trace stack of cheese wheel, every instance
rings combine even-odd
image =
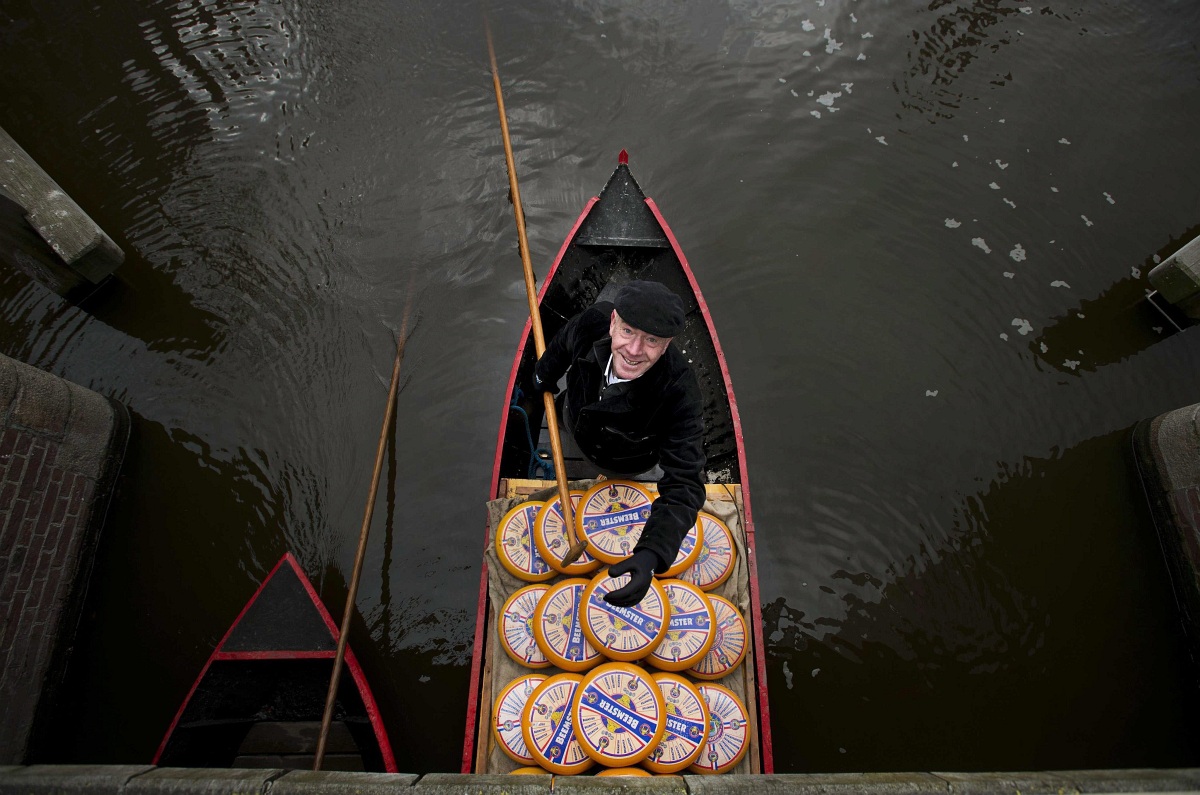
[[[679,578],[698,586],[705,591],[712,591],[724,583],[733,572],[736,561],[736,550],[732,533],[726,524],[711,514],[701,511],[698,515],[697,523],[700,529],[700,551],[693,564],[679,574]]]
[[[556,574],[539,553],[534,542],[533,531],[538,511],[543,507],[544,502],[526,501],[515,506],[504,515],[497,529],[495,548],[501,564],[513,576],[529,582],[541,582],[553,578]]]
[[[569,541],[558,500],[522,502],[504,515],[496,534],[496,551],[506,571],[532,584],[516,590],[505,602],[496,630],[509,658],[529,669],[556,667],[571,673],[526,673],[503,687],[494,703],[492,731],[499,749],[521,766],[514,773],[580,774],[599,762],[604,776],[726,772],[738,766],[749,745],[748,713],[738,696],[715,681],[732,673],[746,658],[750,640],[744,618],[728,599],[709,593],[729,579],[737,554],[727,525],[702,511],[668,571],[656,575],[644,600],[629,608],[610,605],[602,597],[628,584],[629,576],[608,577],[607,568],[631,555],[649,515],[655,489],[630,481],[604,481],[585,492],[572,492],[578,531],[587,542],[587,553],[568,568],[559,563]],[[603,566],[590,580],[575,576]],[[648,665],[661,670],[653,674],[638,665]],[[561,573],[569,577],[547,583]]]
[[[572,545],[573,539],[567,530],[562,513],[560,497],[556,496],[546,502],[536,515],[533,532],[534,543],[540,555],[551,568],[560,573],[573,576],[591,573],[601,566],[601,561],[595,559],[585,550],[577,561],[566,566],[562,565],[561,560]],[[579,490],[572,490],[573,517],[585,492]]]

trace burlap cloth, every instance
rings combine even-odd
[[[520,676],[535,672],[549,676],[563,671],[554,666],[535,670],[518,664],[503,649],[496,635],[499,624],[497,618],[507,598],[518,589],[530,584],[511,575],[500,562],[495,547],[495,529],[504,516],[512,507],[527,500],[552,499],[558,492],[552,487],[536,494],[493,500],[487,504],[490,542],[486,551],[488,566],[490,608],[487,650],[490,659],[491,685],[487,704],[480,704],[480,712],[486,714],[487,724],[491,723],[496,695],[510,682]],[[719,518],[730,528],[737,551],[734,571],[724,584],[710,592],[724,597],[736,605],[747,622],[747,642],[751,642],[752,628],[749,623],[749,583],[745,535],[731,492],[729,499],[708,499],[701,509]],[[755,695],[751,656],[747,655],[746,659],[731,673],[717,682],[729,688],[748,706]],[[508,773],[520,766],[502,751],[489,730],[486,740],[488,773]],[[731,773],[751,773],[750,757],[757,749],[753,748]],[[571,489],[587,490],[598,480],[582,480],[569,483]],[[568,578],[564,575],[557,575],[548,585]]]

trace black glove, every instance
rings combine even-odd
[[[608,575],[613,578],[626,574],[630,575],[629,581],[624,587],[604,595],[605,601],[616,606],[631,607],[641,602],[650,587],[655,570],[660,562],[656,553],[648,549],[636,550],[629,558],[609,567]]]
[[[556,395],[559,390],[557,384],[548,384],[541,381],[535,371],[533,378],[534,388],[536,392],[548,392],[552,395]]]

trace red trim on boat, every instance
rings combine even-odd
[[[709,309],[684,253],[675,236],[653,199],[647,197],[645,201],[665,233],[680,263],[695,296],[716,352],[729,402],[737,446],[747,540],[749,570],[750,600],[755,648],[756,678],[763,774],[773,773],[773,750],[765,666],[765,652],[762,628],[761,601],[759,593],[755,547],[754,526],[752,516],[749,482],[743,435],[736,399],[726,360]]]
[[[329,659],[336,657],[336,651],[300,651],[278,650],[255,652],[222,652],[225,644],[285,561],[294,570],[330,633],[336,645],[340,631],[295,558],[290,552],[286,552],[263,580],[253,595],[246,603],[209,658],[182,703],[163,738],[151,762],[157,765],[194,694],[214,662],[241,660]],[[345,656],[345,664],[355,682],[379,745],[386,772],[398,772],[393,753],[376,701],[353,651],[347,646]]]
[[[323,659],[334,659],[336,655],[336,650],[320,651],[299,651],[274,650],[266,651],[217,652],[213,656],[213,661],[240,661],[263,660]]]

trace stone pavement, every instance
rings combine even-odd
[[[29,795],[33,793],[172,793],[176,795],[395,795],[406,791],[416,795],[529,795],[623,793],[645,793],[649,795],[682,795],[764,793],[775,795],[919,795],[923,793],[945,793],[949,795],[986,795],[1004,793],[1015,795],[1062,795],[1072,793],[1196,792],[1200,787],[1200,769],[952,773],[936,772],[693,776],[661,776],[642,778],[567,777],[544,775],[379,774],[299,771],[160,768],[147,766],[43,765],[0,769],[0,795]]]
[[[87,389],[0,355],[0,765],[24,762],[37,733],[37,720],[49,712],[67,663],[66,656],[77,628],[98,538],[128,436],[129,418],[125,408]]]

